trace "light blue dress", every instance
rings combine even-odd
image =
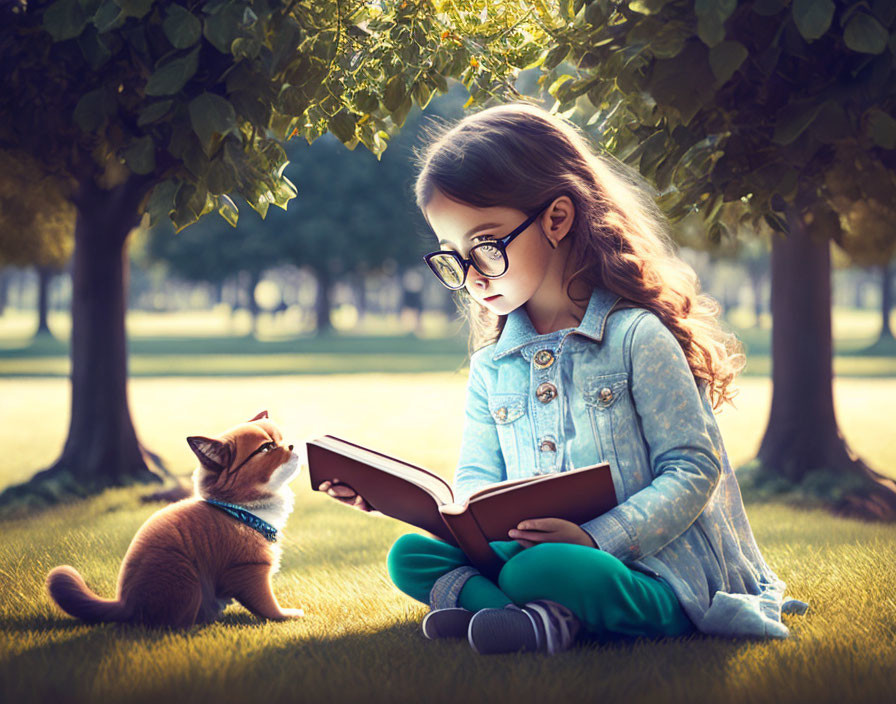
[[[676,338],[653,312],[640,307],[611,310],[621,297],[604,289],[594,290],[580,326],[539,336],[522,307],[510,314],[499,340],[472,355],[461,453],[455,477],[455,494],[460,502],[481,487],[494,482],[568,470],[607,461],[611,469],[619,506],[582,525],[599,547],[639,571],[668,582],[699,632],[724,636],[787,637],[790,631],[781,621],[781,611],[803,613],[809,605],[799,600],[783,601],[786,586],[763,560],[745,513],[742,498],[703,383],[698,387]]]

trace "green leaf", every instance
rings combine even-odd
[[[169,218],[170,214],[174,208],[174,197],[178,189],[178,182],[168,179],[157,184],[153,189],[152,193],[147,202],[146,211],[150,217],[150,225],[154,226]]]
[[[286,211],[289,201],[297,196],[297,190],[294,184],[286,177],[281,175],[275,187],[272,191],[273,203]]]
[[[567,56],[570,50],[570,46],[567,44],[559,44],[551,49],[546,55],[542,65],[545,70],[551,70],[560,64]]]
[[[143,18],[151,10],[155,0],[114,0],[121,8],[125,17]]]
[[[724,41],[709,49],[709,62],[713,72],[718,80],[719,85],[726,83],[748,56],[748,50],[738,41]]]
[[[849,21],[844,30],[844,41],[849,48],[857,52],[872,54],[880,54],[886,49],[889,38],[889,33],[875,18],[864,12],[856,12]]]
[[[712,47],[724,40],[725,36],[724,23],[737,6],[737,0],[695,0],[694,9],[698,19],[697,26],[697,32],[699,37],[707,46]]]
[[[113,0],[105,0],[100,6],[92,20],[98,32],[102,34],[107,32],[122,25],[126,19],[119,5]]]
[[[356,122],[354,118],[347,109],[342,109],[328,121],[328,130],[335,135],[341,142],[346,143],[352,141],[355,137],[355,128]]]
[[[151,136],[147,135],[133,141],[123,153],[127,165],[132,172],[136,174],[143,175],[151,173],[155,168],[155,143]]]
[[[86,26],[88,19],[81,6],[79,0],[58,0],[44,11],[43,22],[43,27],[53,38],[57,42],[73,38],[79,36]]]
[[[199,46],[187,55],[172,60],[155,70],[148,80],[145,89],[146,94],[151,96],[172,95],[180,91],[195,73],[198,67],[198,58]]]
[[[173,47],[180,49],[188,48],[196,43],[201,36],[202,28],[201,21],[182,5],[172,5],[168,8],[167,16],[162,25],[164,33]]]
[[[693,34],[692,29],[682,21],[668,21],[663,23],[659,31],[655,32],[650,39],[648,48],[657,58],[664,59],[675,58],[682,50],[686,42]]]
[[[233,168],[221,155],[212,160],[206,178],[206,183],[210,193],[217,195],[221,195],[229,193],[235,190],[237,186],[236,174]]]
[[[868,112],[866,127],[867,133],[874,143],[885,149],[896,149],[896,120],[888,114],[882,110],[877,108],[873,108]]]
[[[174,101],[169,99],[152,103],[142,110],[139,115],[137,125],[142,127],[157,121],[169,112],[172,106]]]
[[[400,106],[396,110],[391,112],[391,117],[396,126],[401,127],[403,124],[413,104],[411,97],[407,96]]]
[[[76,105],[73,116],[75,123],[85,132],[96,132],[106,124],[107,119],[116,109],[116,99],[104,88],[99,88],[83,95]]]
[[[772,141],[780,145],[785,146],[793,142],[813,123],[823,104],[816,101],[804,101],[788,105],[778,112],[774,120],[775,127]]]
[[[407,93],[402,75],[394,75],[386,83],[383,100],[384,105],[389,112],[395,112],[401,105],[404,100]]]
[[[551,85],[548,90],[549,94],[558,99],[559,100],[558,96],[558,92],[561,87],[567,82],[573,80],[574,77],[568,74],[564,74],[556,79]]]
[[[242,3],[235,2],[225,5],[206,17],[203,24],[203,34],[209,42],[223,54],[230,54],[232,41],[239,36],[239,31],[242,21]]]
[[[234,228],[237,226],[239,213],[237,206],[231,198],[226,193],[218,196],[217,200],[218,204],[217,212]]]
[[[663,7],[672,0],[634,0],[629,3],[629,7],[632,11],[640,14],[651,15],[658,13]],[[600,3],[596,2],[592,2],[589,8],[593,6],[599,6]]]
[[[833,17],[835,6],[832,0],[794,0],[792,11],[794,21],[801,34],[806,40],[811,41],[819,38],[825,34],[829,28]]]
[[[93,70],[97,70],[103,66],[112,56],[111,52],[101,37],[99,37],[95,28],[88,26],[77,39],[80,48],[85,59],[90,65]]]
[[[238,130],[234,108],[228,100],[214,93],[204,92],[189,103],[189,110],[190,118],[193,129],[199,138],[206,153],[209,154],[211,150],[212,139],[216,133],[222,137]]]

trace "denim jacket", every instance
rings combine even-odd
[[[688,616],[700,632],[728,636],[787,637],[790,631],[781,621],[781,611],[803,613],[809,605],[794,599],[782,604],[785,585],[766,564],[756,544],[703,382],[698,386],[677,340],[652,311],[635,307],[613,309],[621,297],[601,288],[594,289],[580,326],[539,336],[522,307],[511,313],[497,342],[474,352],[471,361],[462,445],[455,481],[455,494],[460,502],[487,483],[570,470],[604,461],[610,464],[618,506],[582,525],[598,546],[633,568],[665,581],[672,588]]]

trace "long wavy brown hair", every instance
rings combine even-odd
[[[476,207],[510,206],[532,216],[535,207],[567,194],[576,210],[569,236],[572,240],[570,252],[573,280],[587,288],[602,287],[623,297],[628,303],[653,311],[678,339],[696,381],[709,395],[713,410],[732,400],[738,390],[730,385],[746,363],[742,345],[734,334],[721,328],[719,303],[700,291],[699,279],[691,266],[679,258],[665,218],[657,206],[649,186],[639,174],[610,155],[597,150],[582,130],[567,119],[528,102],[516,102],[483,109],[452,124],[434,119],[424,129],[424,144],[414,150],[419,171],[415,185],[416,203],[423,213],[436,189],[450,199]],[[469,321],[471,351],[495,341],[502,332],[507,316],[497,316],[461,292],[462,307]]]

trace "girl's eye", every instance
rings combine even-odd
[[[479,246],[477,250],[480,256],[482,256],[493,259],[499,259],[501,256],[500,250],[496,246],[492,245],[484,244],[486,245]]]

